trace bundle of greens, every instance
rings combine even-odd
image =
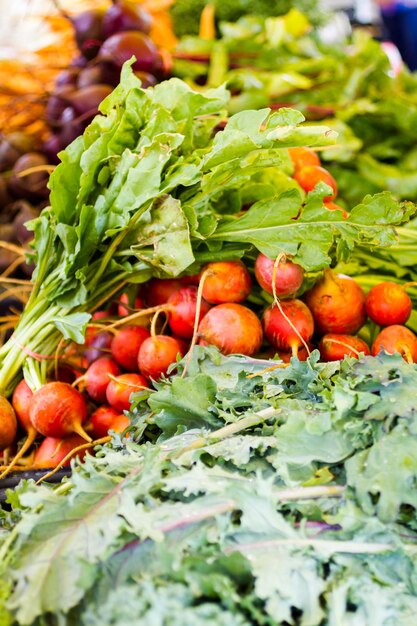
[[[174,70],[177,76],[214,86],[225,83],[233,93],[228,110],[233,113],[247,108],[293,106],[303,112],[309,120],[321,120],[339,133],[338,148],[323,153],[322,157],[328,164],[339,185],[339,195],[348,207],[358,202],[366,194],[388,189],[399,198],[415,199],[417,195],[417,123],[417,77],[405,69],[394,77],[388,59],[381,45],[364,32],[356,31],[351,39],[336,46],[330,46],[322,42],[317,31],[312,31],[308,19],[297,10],[292,10],[286,16],[266,19],[251,17],[242,18],[238,23],[222,23],[220,39],[209,41],[189,37],[181,41],[175,54]]]
[[[399,356],[383,355],[328,364],[317,364],[317,352],[304,364],[294,358],[287,369],[265,369],[266,363],[245,357],[223,357],[214,349],[197,348],[186,376],[159,383],[157,390],[133,404],[131,437],[120,439],[74,467],[72,476],[54,489],[24,481],[15,492],[9,492],[10,512],[3,512],[0,539],[0,623],[4,626],[40,626],[44,624],[134,626],[247,626],[251,625],[326,626],[365,624],[372,626],[414,626],[417,607],[416,519],[417,429],[414,390],[417,384],[417,365],[408,364]]]
[[[228,120],[224,130],[217,129],[226,119],[228,92],[222,87],[202,93],[193,90],[180,80],[174,79],[144,91],[128,64],[124,69],[121,83],[101,105],[102,116],[97,116],[86,132],[61,153],[62,162],[50,177],[51,203],[31,225],[35,234],[33,256],[36,266],[32,294],[13,336],[0,350],[0,393],[11,394],[22,370],[32,389],[37,389],[45,380],[48,366],[62,338],[81,343],[91,312],[123,291],[127,283],[141,283],[153,276],[166,277],[195,272],[206,261],[241,257],[257,249],[273,258],[282,252],[292,256],[307,270],[316,271],[327,267],[335,258],[345,259],[356,244],[375,246],[390,245],[396,241],[394,226],[406,221],[416,208],[409,203],[399,204],[387,193],[367,197],[344,219],[339,212],[326,210],[322,200],[330,190],[323,184],[306,197],[291,177],[292,167],[287,147],[304,145],[326,146],[334,142],[336,133],[324,126],[304,125],[302,113],[285,109],[271,113],[268,109],[241,112]]]
[[[175,34],[179,37],[198,34],[201,13],[206,5],[213,5],[217,24],[223,21],[233,22],[245,15],[274,16],[283,15],[289,11],[295,3],[291,0],[251,0],[197,0],[175,0],[170,9],[170,13]],[[319,0],[297,0],[297,7],[307,14],[312,23],[317,24],[324,20],[324,12],[320,7]]]

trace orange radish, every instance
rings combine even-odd
[[[370,352],[368,345],[363,340],[358,337],[349,335],[341,334],[329,333],[322,338],[318,346],[322,360],[326,362],[340,360],[342,360],[345,356],[358,357],[361,352],[368,356]]]
[[[111,407],[120,413],[125,410],[129,410],[130,406],[130,397],[133,392],[149,387],[147,380],[139,374],[131,373],[127,373],[111,379],[107,387],[106,394],[107,400]]]
[[[417,363],[417,337],[413,332],[404,326],[398,325],[392,325],[383,329],[376,338],[372,346],[371,352],[374,357],[382,350],[384,350],[389,354],[400,353],[406,361],[410,363]]]
[[[30,420],[30,408],[33,395],[32,391],[23,378],[15,388],[12,398],[12,405],[14,409],[18,424],[26,431],[27,437],[23,445],[11,461],[7,468],[0,474],[0,480],[6,476],[23,456],[33,443],[38,435],[37,431],[33,426]]]
[[[30,411],[30,419],[34,428],[40,433],[47,437],[53,437],[62,438],[72,433],[77,433],[87,441],[91,441],[91,437],[83,430],[82,423],[87,419],[87,406],[84,398],[80,392],[69,384],[57,381],[45,384],[38,390],[33,395]]]
[[[333,201],[337,195],[337,183],[330,173],[323,167],[316,165],[309,165],[295,171],[293,177],[306,192],[309,192],[313,190],[319,182],[323,182],[334,190],[331,195],[325,197],[324,201]]]
[[[349,217],[349,213],[341,206],[332,201],[326,201],[328,202],[324,202],[324,206],[327,210],[332,211],[340,211],[343,213],[341,213],[343,218],[346,219]]]
[[[163,375],[167,374],[168,369],[171,364],[176,362],[178,354],[183,357],[187,350],[186,344],[180,339],[164,335],[156,335],[145,339],[140,348],[138,356],[138,361],[139,369],[145,378],[157,380]]]
[[[112,430],[117,433],[120,433],[124,431],[130,424],[130,420],[126,415],[122,414],[120,414],[114,419],[110,428],[110,430]]]
[[[111,344],[111,352],[114,359],[119,365],[130,372],[136,372],[138,369],[138,356],[139,350],[144,340],[150,336],[149,330],[141,326],[127,326],[118,331],[114,337]]]
[[[234,303],[239,303],[244,301],[250,293],[252,284],[251,276],[244,264],[240,261],[224,261],[208,263],[205,267],[201,277],[204,277],[204,284],[202,292],[203,298],[211,304]]]
[[[54,468],[73,450],[85,443],[85,440],[77,434],[73,434],[63,439],[52,437],[46,437],[41,443],[34,456],[33,469]],[[75,455],[83,458],[87,450],[80,450],[79,453],[75,452]],[[70,458],[64,463],[64,466],[70,466]]]
[[[279,306],[274,303],[268,307],[265,311],[262,319],[265,337],[270,344],[277,349],[285,352],[290,351],[296,355],[300,347],[309,342],[313,335],[314,331],[314,322],[310,311],[306,305],[300,300],[296,299],[282,301]]]
[[[260,321],[254,312],[250,309],[240,304],[234,303],[225,303],[214,307],[204,316],[198,327],[199,345],[216,345],[223,354],[241,353],[249,356],[257,352],[261,348],[263,334]]]
[[[320,161],[319,157],[316,152],[309,148],[305,147],[294,147],[288,149],[289,154],[295,170],[299,170],[309,165],[320,166]]]
[[[405,290],[407,286],[388,281],[384,281],[371,288],[366,299],[366,310],[369,317],[377,324],[383,326],[398,325],[402,325],[406,323],[410,316],[412,311],[412,302]]]
[[[306,302],[313,315],[316,331],[321,334],[331,333],[344,334],[353,334],[359,330],[366,320],[365,294],[361,287],[351,277],[340,275],[334,275],[331,270],[326,270],[322,279],[317,283],[306,294]]]
[[[114,420],[120,413],[110,406],[102,406],[95,410],[91,417],[90,421],[94,438],[100,438],[105,437],[110,429],[112,429],[112,425]]]
[[[0,396],[0,450],[4,450],[10,447],[16,438],[17,430],[17,422],[15,412],[12,406],[4,396]]]

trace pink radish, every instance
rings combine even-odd
[[[205,315],[199,325],[198,329],[199,341],[200,345],[216,345],[223,354],[241,353],[239,354],[251,355],[257,352],[261,348],[263,334],[261,324],[258,318],[252,310],[240,304],[234,303],[225,303],[214,307]]]
[[[106,402],[106,390],[110,380],[110,376],[118,376],[121,372],[119,367],[115,361],[109,357],[105,356],[99,358],[90,365],[85,374],[85,377],[87,392],[91,398],[97,402],[102,403]]]
[[[181,338],[190,340],[192,338],[195,321],[197,305],[197,297],[198,289],[194,286],[186,286],[173,293],[168,300],[169,312],[169,325],[173,333]],[[209,310],[210,306],[203,298],[201,301],[199,322]]]
[[[30,410],[30,419],[34,428],[40,433],[47,437],[53,437],[62,438],[75,432],[88,442],[92,440],[83,429],[82,424],[87,419],[87,407],[85,399],[79,391],[67,383],[59,382],[51,382],[44,385],[33,394]]]
[[[304,276],[304,271],[301,266],[288,260],[284,260],[277,265],[275,273],[275,293],[278,298],[284,298],[293,296],[301,286]],[[255,276],[260,286],[266,291],[272,295],[273,289],[274,269],[275,261],[260,253],[257,258],[255,264]]]
[[[291,351],[294,355],[306,343],[310,341],[314,332],[314,323],[313,318],[309,309],[301,300],[294,299],[292,300],[286,300],[280,303],[280,307],[274,303],[265,310],[263,317],[263,325],[265,337],[270,344],[277,349],[286,352]]]

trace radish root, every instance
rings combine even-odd
[[[289,317],[287,316],[282,307],[279,298],[277,297],[276,284],[276,278],[279,264],[286,261],[286,256],[284,252],[281,252],[274,261],[272,284],[274,302],[277,306],[281,314],[285,319],[298,337],[305,348],[307,352],[308,356],[310,356],[311,352],[307,343],[302,336]],[[298,347],[292,345],[292,352],[293,356],[297,356],[298,351]]]
[[[72,450],[59,462],[55,468],[48,472],[39,479],[35,484],[37,485],[49,478],[59,471],[64,464],[76,454],[81,451],[89,449],[97,445],[103,445],[111,441],[111,436],[108,436],[92,441],[91,438],[89,443],[79,445]]]
[[[198,339],[198,330],[202,299],[203,299],[203,290],[205,281],[208,276],[212,274],[211,270],[205,270],[201,276],[198,287],[196,298],[196,308],[194,324],[193,333],[191,341],[190,346],[185,363],[181,378],[184,378],[187,372],[192,356],[194,349]]]
[[[21,448],[14,457],[4,470],[0,475],[0,480],[5,478],[16,465],[33,443],[38,435],[37,431],[33,429],[33,431],[29,432],[25,441]]]

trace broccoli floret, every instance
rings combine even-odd
[[[197,35],[199,31],[199,24],[201,12],[206,4],[210,3],[215,5],[216,22],[225,21],[233,22],[245,15],[277,16],[286,14],[291,8],[295,7],[305,13],[313,25],[321,19],[318,0],[283,0],[176,0],[170,10],[175,34],[179,37],[187,35]]]

